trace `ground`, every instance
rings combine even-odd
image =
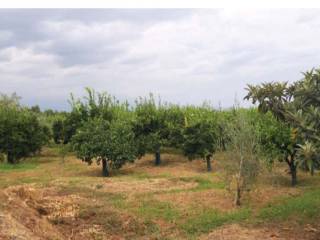
[[[122,169],[112,172],[112,176],[108,178],[101,177],[101,167],[93,163],[90,167],[70,154],[63,160],[56,148],[47,148],[37,157],[30,158],[16,166],[12,167],[6,164],[0,164],[0,239],[8,240],[47,239],[74,239],[78,240],[97,239],[219,239],[223,240],[262,239],[320,239],[320,173],[313,177],[300,171],[298,187],[290,188],[290,177],[285,170],[285,165],[279,165],[274,172],[264,172],[257,183],[244,194],[241,207],[233,207],[233,193],[228,190],[224,175],[223,162],[225,157],[222,153],[216,154],[212,173],[207,173],[204,161],[200,160],[190,161],[178,154],[162,154],[162,165],[158,167],[153,165],[153,155],[148,155],[132,164],[125,165]]]

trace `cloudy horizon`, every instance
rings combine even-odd
[[[245,94],[246,83],[255,84],[268,81],[298,81],[302,76],[301,72],[320,66],[320,15],[318,9],[260,9],[242,10],[220,9],[80,9],[40,9],[34,10],[20,9],[12,10],[0,9],[0,92],[7,94],[15,92],[22,97],[22,103],[29,105],[38,105],[43,109],[50,108],[60,110],[68,109],[68,100],[71,92],[78,97],[84,95],[84,87],[90,87],[100,92],[105,91],[122,100],[127,99],[131,102],[139,96],[146,96],[151,92],[166,101],[182,104],[200,104],[205,101],[209,101],[215,106],[229,107],[233,105],[236,96],[240,101]]]

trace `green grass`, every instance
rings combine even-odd
[[[173,207],[171,203],[167,202],[162,202],[155,200],[152,199],[148,200],[142,200],[137,210],[136,209],[137,214],[143,216],[145,219],[150,220],[162,219],[171,222],[175,221],[179,218],[180,214],[180,213],[177,209]]]
[[[297,216],[300,218],[312,218],[320,216],[320,190],[312,190],[314,191],[307,192],[300,196],[281,199],[279,203],[273,203],[261,209],[257,217],[264,220],[285,220],[291,217]]]
[[[35,162],[23,162],[15,164],[1,163],[0,166],[0,172],[3,171],[3,172],[10,171],[23,171],[35,169],[39,164]]]
[[[187,234],[192,236],[201,234],[202,233],[206,233],[217,227],[221,226],[225,224],[237,222],[241,222],[248,219],[250,217],[251,213],[250,209],[242,208],[242,209],[231,211],[233,212],[221,212],[215,209],[208,209],[202,212],[203,213],[196,214],[188,219],[183,223],[180,226]]]
[[[177,179],[185,182],[196,182],[197,184],[197,186],[193,188],[185,190],[180,190],[183,191],[200,191],[210,189],[223,189],[225,188],[225,184],[222,182],[214,182],[208,179],[209,178],[199,177],[181,177]]]

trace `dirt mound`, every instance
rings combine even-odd
[[[43,188],[39,189],[32,186],[25,185],[21,186],[10,187],[1,192],[0,190],[0,201],[5,202],[5,211],[0,211],[0,240],[10,240],[14,239],[19,240],[46,240],[53,239],[58,240],[66,239],[70,240],[107,239],[124,239],[123,236],[133,239],[129,236],[139,237],[145,235],[146,227],[143,222],[128,214],[121,213],[105,202],[99,202],[93,199],[83,198],[73,194],[61,195],[57,189],[53,188]]]
[[[76,196],[69,196],[66,198],[52,195],[55,193],[54,189],[44,189],[40,190],[29,186],[18,186],[16,187],[10,187],[4,190],[4,196],[6,205],[5,210],[1,215],[0,227],[1,231],[1,239],[52,239],[52,235],[57,239],[65,239],[64,236],[51,224],[59,218],[74,218],[78,207],[75,201]]]

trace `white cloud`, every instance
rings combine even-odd
[[[216,106],[220,100],[223,106],[229,106],[233,104],[235,93],[241,100],[246,83],[256,83],[275,80],[295,80],[301,77],[300,72],[318,66],[320,61],[320,19],[319,10],[282,10],[194,10],[183,17],[173,17],[154,20],[150,15],[140,22],[127,16],[118,16],[116,20],[105,19],[97,21],[93,18],[85,21],[79,15],[76,19],[50,18],[39,21],[31,38],[26,41],[16,41],[15,46],[0,48],[0,88],[7,92],[17,91],[28,103],[45,102],[43,105],[60,108],[67,106],[61,102],[66,100],[70,92],[81,94],[86,85],[101,91],[106,90],[120,98],[133,98],[153,92],[160,95],[166,100],[183,103],[200,103],[204,100],[211,100]],[[19,35],[13,26],[8,36],[13,40]],[[146,14],[148,9],[134,12],[141,15]]]

